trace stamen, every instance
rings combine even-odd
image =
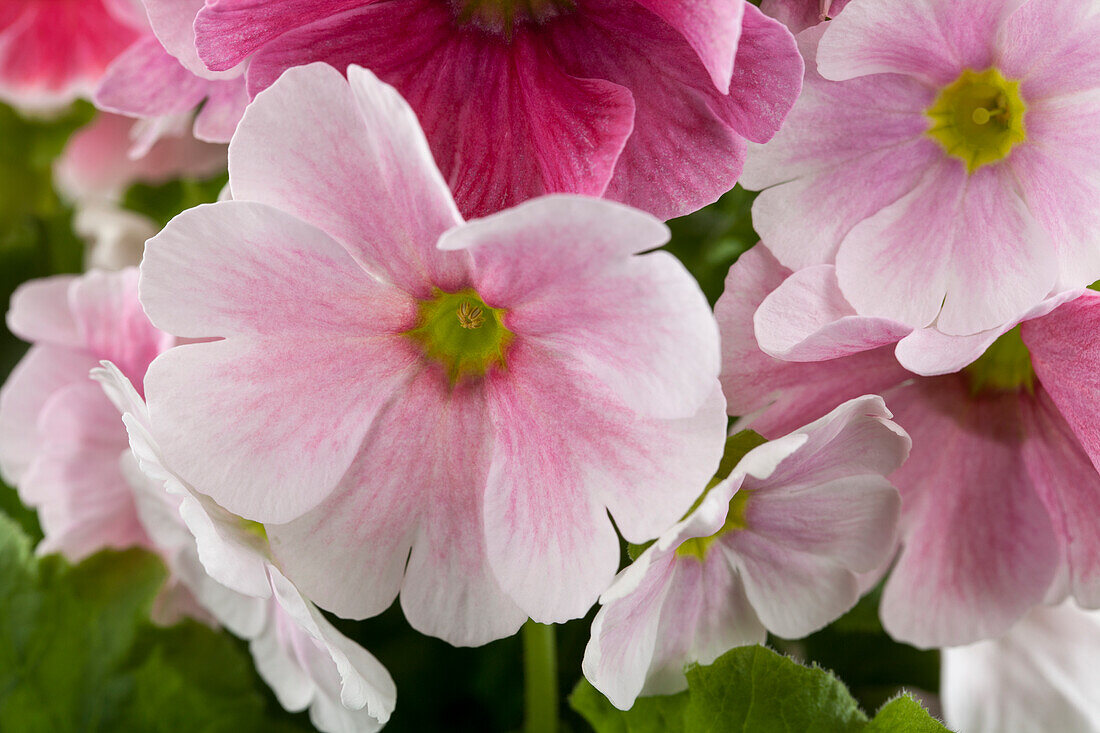
[[[475,329],[480,327],[485,321],[484,312],[482,308],[466,301],[459,306],[456,312],[459,323],[463,329]]]

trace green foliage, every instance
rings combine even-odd
[[[237,733],[304,730],[268,716],[268,701],[249,659],[232,638],[192,622],[165,629],[152,626],[148,619],[149,608],[166,575],[158,558],[140,550],[100,553],[74,567],[57,556],[34,558],[29,539],[12,520],[0,514],[0,729],[30,733],[145,731],[188,731]]]
[[[162,227],[179,213],[204,203],[214,202],[228,181],[228,174],[224,173],[205,180],[183,179],[171,181],[160,185],[136,184],[132,185],[125,194],[122,205],[126,208],[145,215]]]
[[[666,249],[680,259],[696,279],[712,306],[723,292],[725,278],[730,267],[742,253],[755,244],[759,238],[753,229],[751,221],[751,206],[757,194],[737,186],[714,203],[692,214],[669,222],[672,238]]]
[[[828,627],[796,642],[771,639],[776,647],[801,659],[812,660],[832,670],[845,681],[860,704],[867,709],[875,709],[896,695],[901,687],[939,690],[940,659],[938,650],[921,650],[893,640],[883,631],[878,610],[881,586],[863,597],[854,608]]]
[[[731,731],[758,733],[932,733],[947,731],[910,697],[898,697],[882,708],[873,720],[868,720],[842,682],[829,672],[816,666],[806,667],[765,647],[755,646],[732,649],[709,666],[694,666],[687,669],[688,690],[677,695],[641,698],[628,713],[617,710],[585,680],[580,681],[569,702],[591,725],[597,733],[645,733],[660,731],[676,733],[725,733]]]

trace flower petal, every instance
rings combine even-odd
[[[766,355],[757,345],[752,316],[767,294],[779,286],[790,273],[760,244],[744,253],[731,268],[726,281],[726,289],[715,308],[722,339],[722,385],[730,414],[745,416],[740,427],[750,426],[767,437],[775,438],[797,429],[809,421],[825,415],[840,403],[868,392],[882,392],[910,378],[911,374],[898,365],[889,346],[835,360],[808,364],[785,362]]]
[[[380,415],[354,464],[330,498],[311,513],[289,524],[268,528],[275,554],[299,587],[323,607],[342,616],[362,618],[378,614],[390,605],[400,587],[406,616],[415,628],[459,645],[475,645],[515,633],[526,617],[503,593],[489,571],[485,551],[481,499],[489,460],[489,423],[479,388],[462,382],[452,391],[436,372],[427,369],[406,387],[402,396]]]
[[[747,2],[742,1],[725,3],[696,3],[689,0],[638,0],[638,3],[660,17],[684,36],[706,68],[716,89],[723,94],[729,93],[730,82]]]
[[[249,85],[253,92],[273,82],[282,70],[319,57],[340,70],[351,64],[362,64],[399,89],[415,108],[441,168],[465,216],[484,216],[543,193],[566,192],[602,196],[620,153],[633,127],[634,105],[630,92],[618,84],[569,72],[547,52],[537,33],[519,31],[509,44],[478,29],[455,28],[453,8],[433,0],[373,4],[291,32],[268,45],[250,62]]]
[[[964,68],[985,69],[993,65],[996,34],[1003,21],[1021,0],[990,4],[981,0],[957,0],[950,2],[935,0],[915,0],[899,5],[889,0],[869,0],[848,6],[826,29],[819,48],[817,62],[823,77],[838,81],[872,74],[895,73],[913,76],[932,86],[944,86],[953,81]]]
[[[509,353],[507,378],[491,373],[488,390],[492,419],[498,430],[485,500],[488,552],[491,564],[505,591],[536,621],[556,622],[581,616],[613,578],[619,549],[604,507],[608,507],[624,537],[636,543],[657,536],[683,515],[717,466],[725,431],[720,398],[709,399],[694,417],[678,420],[658,420],[638,415],[625,408],[607,389],[577,374],[540,347],[517,338]]]
[[[903,499],[902,552],[885,589],[880,611],[885,629],[898,640],[921,647],[962,644],[1002,634],[1029,609],[1042,601],[1058,563],[1058,549],[1050,519],[1032,484],[1022,454],[1024,439],[1019,395],[1010,394],[973,399],[963,376],[925,378],[891,396],[891,407],[913,438],[914,450],[908,463],[891,476]]]
[[[969,176],[959,160],[945,160],[927,173],[920,186],[890,206],[856,225],[841,244],[836,261],[840,289],[858,313],[901,321],[917,328],[936,321],[938,329],[950,335],[966,335],[993,328],[1020,317],[1049,294],[1057,276],[1057,261],[1050,238],[1034,218],[1002,169],[984,168]]]
[[[850,355],[894,343],[913,329],[889,319],[859,316],[844,298],[837,283],[835,267],[827,264],[805,268],[794,273],[764,299],[753,317],[757,341],[763,351],[772,356],[790,361],[823,361]]]
[[[572,196],[544,197],[446,233],[439,247],[470,251],[475,267],[474,287],[489,305],[508,308],[505,323],[514,332],[532,339],[610,388],[622,402],[644,414],[666,419],[692,416],[712,393],[719,366],[718,330],[705,298],[686,269],[666,252],[633,257],[629,255],[667,242],[668,229],[650,215],[609,202]]]
[[[263,202],[320,228],[339,242],[366,270],[419,297],[429,298],[433,286],[456,291],[466,283],[463,257],[434,249],[438,236],[461,220],[413,113],[397,92],[363,69],[350,68],[348,82],[330,66],[319,63],[289,70],[279,81],[250,104],[230,145],[231,190],[234,200]]]

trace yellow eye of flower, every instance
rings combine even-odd
[[[942,89],[927,113],[932,123],[927,133],[941,144],[946,153],[965,162],[970,173],[985,165],[1004,159],[1016,145],[1026,140],[1025,117],[1027,107],[1019,93],[1019,82],[1007,79],[996,69],[991,68],[981,72],[966,69],[955,82]]]

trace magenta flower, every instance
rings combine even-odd
[[[946,723],[956,730],[972,733],[1031,733],[1035,731],[1057,731],[1061,733],[1095,733],[1100,730],[1100,703],[1095,692],[1100,688],[1100,667],[1095,663],[1100,652],[1100,613],[1084,611],[1067,602],[1055,607],[1043,606],[1035,609],[1002,638],[979,642],[966,647],[946,649],[942,651],[941,695]]]
[[[350,618],[384,611],[398,593],[412,626],[456,643],[474,644],[514,632],[527,616],[546,622],[582,616],[615,574],[620,550],[608,511],[627,540],[641,542],[660,533],[682,516],[719,461],[725,433],[718,369],[717,326],[695,281],[668,253],[638,254],[664,243],[668,229],[647,214],[598,199],[562,196],[539,199],[486,219],[463,224],[410,107],[368,71],[351,66],[348,81],[324,63],[291,70],[250,105],[230,146],[230,200],[184,212],[148,243],[142,270],[142,301],[154,322],[178,335],[223,340],[174,348],[154,363],[146,380],[152,422],[170,466],[200,491],[234,514],[267,524],[275,554],[291,579],[318,605]]]
[[[401,2],[338,0],[304,3],[293,0],[219,0],[207,3],[194,21],[199,54],[211,69],[228,70],[248,60],[248,87],[252,95],[270,85],[286,68],[322,60],[343,71],[350,63],[365,66],[399,89],[416,110],[444,176],[465,216],[483,216],[544,193],[562,192],[602,196],[645,209],[665,219],[694,211],[732,188],[744,164],[745,139],[763,143],[775,134],[799,92],[802,63],[787,29],[743,0],[412,0]],[[147,0],[151,10],[174,0]]]
[[[229,141],[249,100],[242,67],[216,72],[210,71],[199,59],[195,43],[194,23],[196,15],[203,6],[203,1],[173,0],[155,2],[145,1],[151,30],[116,59],[107,70],[95,92],[94,101],[98,108],[149,121],[155,127],[173,126],[183,119],[190,127],[193,118],[193,134],[199,140],[224,143]]]
[[[396,689],[387,671],[373,656],[335,629],[274,564],[262,528],[232,515],[200,495],[164,464],[158,443],[150,431],[147,407],[128,379],[109,361],[91,372],[122,415],[132,450],[123,457],[123,470],[133,490],[140,519],[172,573],[172,580],[189,593],[200,609],[249,642],[257,670],[286,709],[295,712],[309,708],[311,722],[323,733],[380,730],[394,709]]]
[[[0,6],[0,99],[23,109],[39,110],[62,106],[79,97],[89,98],[107,66],[145,29],[145,19],[139,8],[128,0],[5,0]]]
[[[768,145],[750,152],[743,183],[764,190],[753,206],[756,228],[783,265],[795,270],[834,261],[842,295],[859,314],[887,318],[918,328],[933,324],[945,334],[968,335],[1018,319],[1051,294],[1085,286],[1100,277],[1100,166],[1099,101],[1100,18],[1086,0],[1011,2],[980,0],[932,0],[916,3],[869,0],[850,5],[824,29],[801,96],[782,131]]]
[[[126,433],[113,406],[88,375],[101,359],[111,359],[139,385],[152,358],[173,344],[175,339],[152,327],[138,303],[136,268],[114,273],[93,271],[81,276],[59,276],[26,283],[15,292],[7,318],[9,330],[33,344],[0,390],[0,471],[7,482],[18,488],[22,502],[38,510],[45,537],[38,552],[60,552],[75,561],[105,547],[119,548],[148,543],[137,517],[131,493],[119,469],[119,456],[127,450]]]
[[[881,613],[886,630],[897,638],[921,646],[957,645],[1000,635],[1037,603],[1070,595],[1088,607],[1100,606],[1100,539],[1091,522],[1100,510],[1100,438],[1095,411],[1100,391],[1100,294],[1089,291],[1065,303],[1063,295],[1041,304],[1020,327],[955,339],[926,328],[923,351],[929,362],[969,364],[955,373],[924,377],[902,368],[893,349],[900,323],[853,316],[835,282],[805,277],[814,268],[791,275],[760,245],[744,255],[730,272],[726,291],[715,310],[723,332],[723,384],[731,413],[749,416],[744,421],[766,436],[779,435],[856,394],[872,391],[882,394],[913,441],[912,460],[890,477],[902,494],[901,552],[884,591]],[[802,363],[780,361],[761,352],[757,342],[779,319],[805,324],[807,303],[816,303],[837,318],[819,327],[788,351]],[[788,277],[816,283],[818,300],[772,301],[767,297]]]
[[[880,397],[869,396],[849,401],[816,422],[746,453],[729,477],[710,489],[697,508],[627,567],[600,599],[603,606],[595,618],[583,665],[585,675],[617,708],[630,709],[639,695],[671,694],[687,687],[683,670],[688,663],[708,664],[732,647],[765,642],[768,631],[794,639],[819,629],[851,608],[861,595],[857,575],[883,566],[895,548],[900,500],[885,476],[903,464],[909,449],[908,436],[891,421]]]

